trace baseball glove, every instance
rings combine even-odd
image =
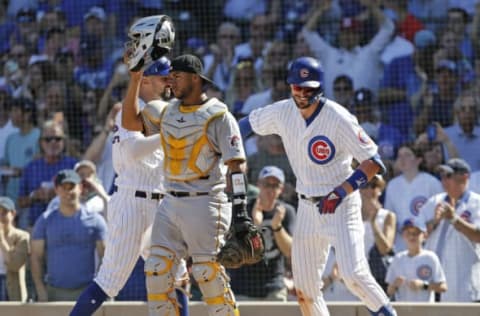
[[[226,242],[217,257],[218,262],[228,269],[235,269],[245,265],[255,264],[263,259],[265,251],[265,244],[263,236],[259,229],[253,224],[249,218],[242,222],[233,223],[226,236]]]

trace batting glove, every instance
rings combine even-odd
[[[336,188],[331,192],[322,198],[317,204],[320,214],[331,214],[335,213],[337,207],[342,201],[345,197],[347,195],[345,190],[340,186]]]

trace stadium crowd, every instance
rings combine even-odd
[[[123,100],[129,79],[128,70],[122,60],[128,27],[136,18],[156,14],[168,14],[176,25],[176,42],[170,57],[186,53],[195,54],[203,60],[205,73],[216,84],[208,87],[207,94],[223,100],[238,120],[255,109],[288,97],[289,87],[285,80],[288,62],[299,56],[312,56],[321,61],[324,70],[323,95],[347,108],[377,145],[388,172],[377,177],[361,190],[366,253],[373,275],[391,297],[398,301],[480,301],[480,9],[480,0],[299,0],[295,1],[277,0],[119,1],[19,0],[0,2],[0,278],[0,300],[33,301],[74,300],[93,277],[103,252],[103,241],[107,233],[105,221],[106,202],[113,191],[115,177],[111,159],[112,127],[119,108],[113,105]],[[264,228],[267,250],[265,262],[229,272],[234,292],[242,299],[287,301],[296,299],[289,262],[296,204],[295,179],[280,138],[275,135],[245,139],[248,158],[249,210],[255,223]],[[335,262],[335,252],[333,248],[324,275],[324,292],[327,300],[357,300],[345,288]],[[140,258],[131,278],[116,300],[145,300],[144,261]],[[46,218],[45,213],[58,211],[58,202],[69,198],[74,213],[79,208],[90,215],[81,217],[92,226],[88,232],[74,226],[81,224],[66,220],[68,213]],[[79,186],[79,196],[68,196],[57,187]],[[70,240],[59,240],[55,235],[66,229],[75,232]],[[200,299],[193,280],[190,289],[194,299]],[[75,274],[68,271],[72,265],[77,266]]]

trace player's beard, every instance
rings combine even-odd
[[[314,104],[314,102],[312,103],[308,102],[307,104],[299,104],[299,103],[294,97],[293,99],[297,107],[298,108],[302,110],[305,109],[309,108],[310,106]]]

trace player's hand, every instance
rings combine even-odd
[[[346,195],[346,193],[344,189],[340,187],[336,187],[333,191],[329,193],[320,200],[317,205],[319,209],[320,214],[331,214],[335,213],[336,209],[338,206],[342,201]]]

